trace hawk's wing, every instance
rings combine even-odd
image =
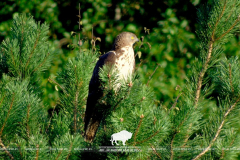
[[[111,65],[115,64],[116,59],[116,55],[115,51],[110,51],[100,57],[93,71],[93,74],[89,84],[89,91],[86,108],[84,122],[85,120],[85,127],[84,125],[85,135],[85,140],[91,142],[94,138],[100,123],[103,116],[102,112],[98,110],[98,100],[103,96],[103,92],[100,86],[101,86],[101,82],[99,76],[99,72],[103,65]]]

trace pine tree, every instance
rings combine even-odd
[[[5,154],[1,154],[1,158],[6,159],[8,158],[13,159],[31,159],[35,157],[47,158],[46,154],[48,147],[48,138],[43,133],[47,123],[47,112],[40,98],[41,91],[37,90],[41,87],[39,85],[40,80],[39,77],[43,71],[49,67],[52,57],[49,52],[47,38],[48,28],[50,27],[46,24],[35,23],[32,17],[28,17],[24,15],[14,17],[12,29],[11,38],[2,42],[0,56],[0,71],[1,75],[0,88],[1,92],[0,93],[0,118],[0,144]],[[36,150],[37,148],[41,148],[41,150]],[[30,149],[34,148],[34,150]]]
[[[240,139],[239,132],[240,124],[238,120],[239,112],[240,91],[239,72],[240,68],[238,57],[225,58],[221,56],[223,52],[221,48],[234,34],[239,26],[239,7],[240,1],[215,1],[204,6],[198,10],[198,20],[199,24],[197,34],[201,43],[200,55],[192,65],[190,74],[185,86],[176,88],[179,93],[172,105],[166,108],[154,102],[154,93],[149,86],[141,82],[137,73],[126,81],[120,80],[112,69],[106,66],[101,69],[100,76],[104,90],[104,95],[101,100],[104,116],[93,143],[85,142],[83,136],[84,116],[89,83],[93,69],[100,55],[96,49],[83,49],[76,45],[75,51],[76,57],[69,59],[63,70],[58,74],[56,79],[50,77],[49,80],[59,92],[60,96],[56,106],[48,114],[47,107],[42,101],[40,79],[43,71],[49,68],[54,57],[50,50],[47,39],[48,25],[35,22],[31,16],[22,15],[14,17],[11,38],[2,42],[0,53],[0,133],[1,159],[81,159],[91,158],[104,159],[197,159],[201,158],[208,159],[235,158],[239,156]],[[111,135],[124,130],[133,134],[124,144],[118,140],[119,148],[111,139]],[[104,149],[99,146],[109,146]]]

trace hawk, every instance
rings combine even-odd
[[[103,112],[98,109],[101,104],[100,105],[98,101],[103,95],[103,91],[101,87],[101,81],[99,77],[99,73],[100,69],[101,68],[105,65],[109,65],[110,67],[114,66],[115,67],[114,72],[117,72],[117,74],[119,78],[127,80],[128,77],[131,76],[134,71],[135,67],[135,57],[133,47],[134,43],[139,41],[135,34],[134,34],[130,32],[121,32],[116,38],[111,50],[100,57],[93,71],[93,74],[89,84],[89,90],[86,108],[84,121],[85,123],[84,129],[85,131],[84,135],[85,139],[85,141],[90,142],[92,142],[94,138],[101,121],[103,117]]]

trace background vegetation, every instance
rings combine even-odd
[[[3,19],[0,25],[1,35],[5,40],[1,42],[0,57],[0,146],[4,152],[0,152],[0,159],[11,159],[15,158],[28,159],[77,159],[81,157],[100,157],[104,158],[153,159],[187,159],[194,157],[198,159],[203,156],[207,159],[221,159],[226,157],[230,159],[239,157],[240,140],[239,105],[240,98],[239,81],[239,58],[234,56],[239,54],[238,35],[234,34],[239,30],[240,21],[239,12],[240,1],[231,0],[221,1],[216,0],[208,5],[202,5],[198,11],[200,1],[193,1],[186,3],[181,3],[177,1],[163,2],[160,6],[157,1],[109,2],[95,1],[81,2],[81,10],[79,14],[79,2],[58,2],[49,1],[37,2],[17,1],[1,2]],[[106,69],[101,72],[102,83],[106,84],[102,101],[104,108],[104,118],[97,135],[93,143],[85,143],[82,136],[83,130],[83,123],[88,86],[92,70],[99,56],[110,49],[115,36],[123,31],[132,31],[142,40],[135,48],[139,76],[134,77],[134,81],[124,84],[116,95],[112,86],[116,83],[114,75],[109,77]],[[128,146],[133,146],[144,151],[136,154],[125,153],[104,153],[88,154],[74,149],[89,147],[109,145],[109,136],[124,129],[134,133],[132,138],[127,142]],[[160,146],[164,146],[166,150],[158,150]],[[151,152],[144,152],[151,148]],[[199,39],[196,38],[195,29]],[[34,16],[38,23],[30,15]]]
[[[200,3],[207,2],[203,0],[181,1],[177,0],[163,1],[150,0],[150,1],[137,0],[132,1],[124,0],[113,1],[109,0],[100,0],[72,1],[74,0],[64,1],[45,0],[39,1],[28,1],[26,0],[16,1],[9,0],[0,2],[0,41],[9,36],[11,23],[12,18],[20,13],[28,13],[34,16],[35,21],[47,22],[50,26],[49,36],[52,49],[56,54],[54,64],[42,79],[42,84],[44,91],[44,101],[50,106],[54,106],[58,95],[57,91],[54,89],[54,85],[50,84],[47,80],[49,76],[54,75],[59,71],[61,71],[68,58],[76,56],[75,52],[70,52],[68,46],[73,41],[72,31],[76,32],[79,31],[78,27],[79,2],[81,6],[81,37],[84,47],[91,47],[91,41],[92,37],[100,37],[102,42],[96,41],[96,46],[102,54],[110,50],[114,39],[116,35],[123,31],[129,31],[134,33],[139,37],[144,37],[144,42],[149,42],[149,44],[145,43],[141,50],[142,54],[141,58],[143,61],[140,68],[141,78],[144,83],[147,83],[156,66],[159,65],[149,84],[153,87],[157,96],[155,101],[162,104],[167,107],[179,93],[174,89],[177,89],[183,85],[184,79],[190,68],[190,64],[199,53],[198,42],[195,31],[198,26],[196,24],[196,9]],[[237,35],[224,47],[224,52],[227,56],[240,54],[239,35]],[[140,63],[139,57],[136,63]]]

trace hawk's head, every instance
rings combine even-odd
[[[139,40],[136,35],[130,32],[123,32],[121,33],[117,36],[113,45],[113,50],[121,49],[121,48],[126,46],[130,46],[132,47],[134,43],[139,41]]]

